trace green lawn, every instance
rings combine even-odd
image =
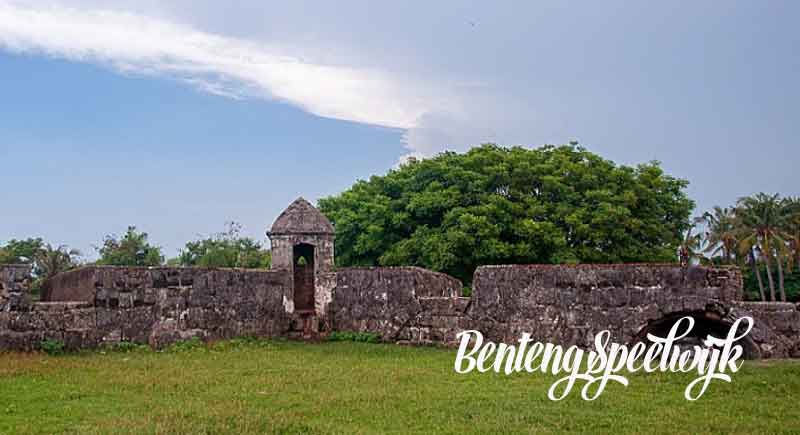
[[[254,433],[488,433],[509,432],[532,433],[569,432],[604,433],[771,433],[800,431],[800,361],[748,362],[729,384],[716,380],[699,402],[686,402],[683,397],[684,386],[695,376],[674,374],[635,374],[627,388],[614,384],[595,402],[583,402],[576,393],[562,402],[550,402],[545,395],[554,377],[539,375],[455,374],[452,368],[455,352],[444,349],[356,343],[229,342],[210,347],[157,353],[145,349],[131,352],[96,352],[55,357],[38,354],[0,354],[0,433],[217,433],[221,432]]]

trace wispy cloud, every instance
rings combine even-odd
[[[125,73],[162,75],[182,80],[206,92],[232,98],[256,97],[282,100],[319,116],[404,129],[414,129],[426,114],[447,108],[454,103],[433,86],[425,87],[385,71],[318,64],[307,60],[285,55],[280,48],[249,40],[207,33],[182,24],[138,14],[120,11],[78,9],[56,5],[40,6],[0,1],[0,48],[16,52],[40,54],[77,61],[105,64]]]

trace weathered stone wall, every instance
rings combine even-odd
[[[29,308],[31,301],[29,290],[31,266],[27,265],[0,265],[0,312],[14,310],[19,310]]]
[[[518,265],[481,267],[475,273],[472,299],[457,297],[462,284],[451,277],[417,268],[359,268],[338,270],[331,315],[335,329],[378,333],[385,341],[456,344],[456,333],[469,329],[479,329],[489,340],[514,342],[526,331],[536,340],[570,346],[592,347],[594,334],[606,329],[612,332],[612,341],[629,344],[645,338],[646,334],[669,326],[676,319],[687,315],[695,318],[697,334],[723,334],[736,318],[746,315],[754,317],[755,325],[745,344],[747,356],[758,358],[800,356],[800,312],[794,304],[742,303],[742,276],[737,268],[682,267],[675,265],[626,264],[622,265]]]
[[[568,345],[591,346],[594,335],[601,330],[610,329],[614,342],[629,343],[650,322],[671,314],[681,312],[704,311],[709,305],[740,300],[742,279],[739,271],[733,268],[713,269],[702,267],[683,268],[676,265],[625,265],[525,265],[480,267],[475,273],[472,305],[469,314],[477,327],[494,340],[511,341],[518,339],[523,332],[530,332],[534,339]]]
[[[469,299],[458,297],[462,287],[461,281],[447,275],[416,267],[375,267],[371,268],[345,268],[337,271],[330,316],[333,320],[333,329],[364,332],[375,332],[385,341],[408,341],[416,343],[445,342],[453,339],[469,303]]]
[[[97,346],[101,335],[96,321],[97,311],[91,304],[82,302],[58,302],[56,303],[35,303],[25,311],[16,311],[0,312],[0,350],[34,350],[39,348],[41,341],[46,339],[62,341],[69,349],[77,349]],[[120,328],[125,326],[120,322]]]
[[[94,283],[94,276],[97,269],[87,267],[65,273],[58,274],[45,282],[42,289],[41,300],[48,302],[94,302],[94,298],[96,290]]]
[[[775,302],[740,302],[733,305],[731,312],[732,317],[740,317],[746,315],[753,317],[755,326],[749,335],[759,346],[761,353],[760,358],[800,358],[800,304]]]
[[[285,272],[256,270],[189,268],[88,267],[65,273],[49,287],[49,297],[58,299],[76,295],[82,300],[75,302],[43,302],[34,304],[27,309],[0,313],[0,349],[35,349],[43,339],[61,340],[70,348],[84,348],[121,341],[148,343],[158,348],[178,340],[196,336],[206,339],[217,339],[241,336],[276,336],[284,334],[289,328],[290,319],[283,306],[283,297],[289,278]],[[77,290],[73,291],[68,285],[74,285]]]
[[[463,285],[455,278],[416,267],[339,269],[329,277],[335,286],[321,331],[339,330],[375,332],[384,340],[392,342],[456,344],[456,333],[468,329],[478,329],[490,340],[514,342],[526,331],[536,340],[591,348],[593,335],[602,330],[610,329],[614,341],[629,344],[687,314],[708,331],[717,333],[745,314],[755,319],[755,327],[748,337],[746,351],[752,358],[800,357],[800,311],[796,304],[742,302],[740,271],[734,268],[681,267],[673,265],[518,265],[480,267],[475,273],[472,298],[458,297]],[[43,339],[60,340],[70,348],[86,348],[124,340],[148,343],[157,348],[194,335],[208,340],[241,336],[294,336],[298,320],[285,305],[291,286],[291,272],[229,269],[175,268],[86,267],[60,275],[46,285],[44,302],[31,304],[27,290],[30,268],[25,266],[1,266],[0,271],[0,349],[35,350]]]

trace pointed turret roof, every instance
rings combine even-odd
[[[275,221],[267,235],[278,234],[334,234],[334,228],[328,219],[316,208],[303,198],[299,197],[282,212]]]

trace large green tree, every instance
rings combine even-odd
[[[104,265],[127,266],[156,266],[162,264],[164,260],[160,247],[152,245],[148,242],[148,234],[137,230],[135,226],[129,226],[125,234],[119,238],[113,235],[106,236],[101,247],[97,248],[100,257],[96,264]]]
[[[483,264],[674,261],[684,232],[690,227],[689,216],[694,204],[685,193],[686,181],[666,175],[657,162],[631,167],[616,164],[573,144],[569,146],[547,146],[536,149],[518,147],[508,148],[487,144],[463,153],[445,152],[433,158],[409,162],[383,176],[373,176],[367,181],[360,181],[341,194],[320,200],[319,207],[335,224],[337,237],[337,263],[342,266],[363,265],[417,265],[449,273],[469,283],[476,267]]]
[[[185,266],[218,267],[265,268],[270,268],[271,258],[270,251],[263,249],[259,243],[252,239],[241,235],[241,225],[231,221],[224,232],[187,243],[177,259],[176,263]]]

